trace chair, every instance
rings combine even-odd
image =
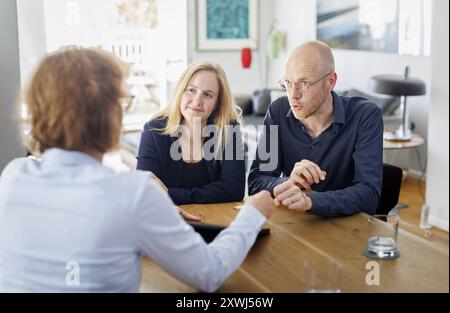
[[[380,203],[378,208],[375,213],[385,215],[389,213],[398,203],[403,173],[402,169],[396,166],[388,164],[383,164],[383,171],[382,186]]]

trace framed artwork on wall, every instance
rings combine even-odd
[[[258,44],[257,35],[258,19],[257,15],[258,7],[257,0],[197,0],[197,46],[198,50],[239,50],[246,46],[256,50]]]
[[[332,48],[373,51],[397,53],[398,49],[398,8],[397,1],[379,1],[380,5],[375,1],[343,0],[338,2],[333,0],[319,0],[316,2],[317,8],[317,39],[326,43]]]
[[[431,5],[429,0],[339,0],[317,0],[317,39],[326,43],[332,48],[370,51],[403,54],[420,55],[429,55],[431,20]]]

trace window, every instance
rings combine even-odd
[[[134,124],[133,129],[138,129],[161,107],[167,105],[173,83],[169,80],[173,77],[179,77],[187,62],[187,8],[178,0],[32,0],[18,0],[19,37],[22,37],[24,55],[21,58],[21,63],[32,63],[28,60],[33,60],[33,64],[26,64],[27,69],[23,73],[26,79],[35,63],[44,54],[66,45],[75,45],[89,47],[100,47],[113,53],[130,65],[130,76],[127,81],[134,100],[130,111],[124,118],[124,124]],[[38,16],[35,11],[43,11]],[[38,37],[42,40],[33,40]]]

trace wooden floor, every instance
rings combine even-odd
[[[426,232],[419,227],[420,222],[421,210],[424,203],[425,183],[411,177],[407,177],[403,182],[400,194],[400,202],[407,204],[407,208],[400,209],[398,213],[400,217],[400,228],[419,236],[436,245],[448,251],[449,247],[449,233],[436,228],[432,228],[431,231]]]

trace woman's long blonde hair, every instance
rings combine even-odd
[[[181,101],[183,94],[192,78],[198,71],[209,71],[216,74],[219,87],[219,92],[216,107],[209,118],[218,127],[219,133],[219,146],[223,151],[228,134],[227,126],[234,122],[241,123],[241,111],[239,107],[235,105],[228,82],[226,74],[222,67],[218,64],[209,60],[203,60],[192,64],[185,70],[178,81],[172,100],[166,108],[156,114],[154,118],[167,119],[166,126],[162,129],[158,129],[162,134],[169,135],[173,134],[177,132],[182,122],[183,117],[181,111]]]

